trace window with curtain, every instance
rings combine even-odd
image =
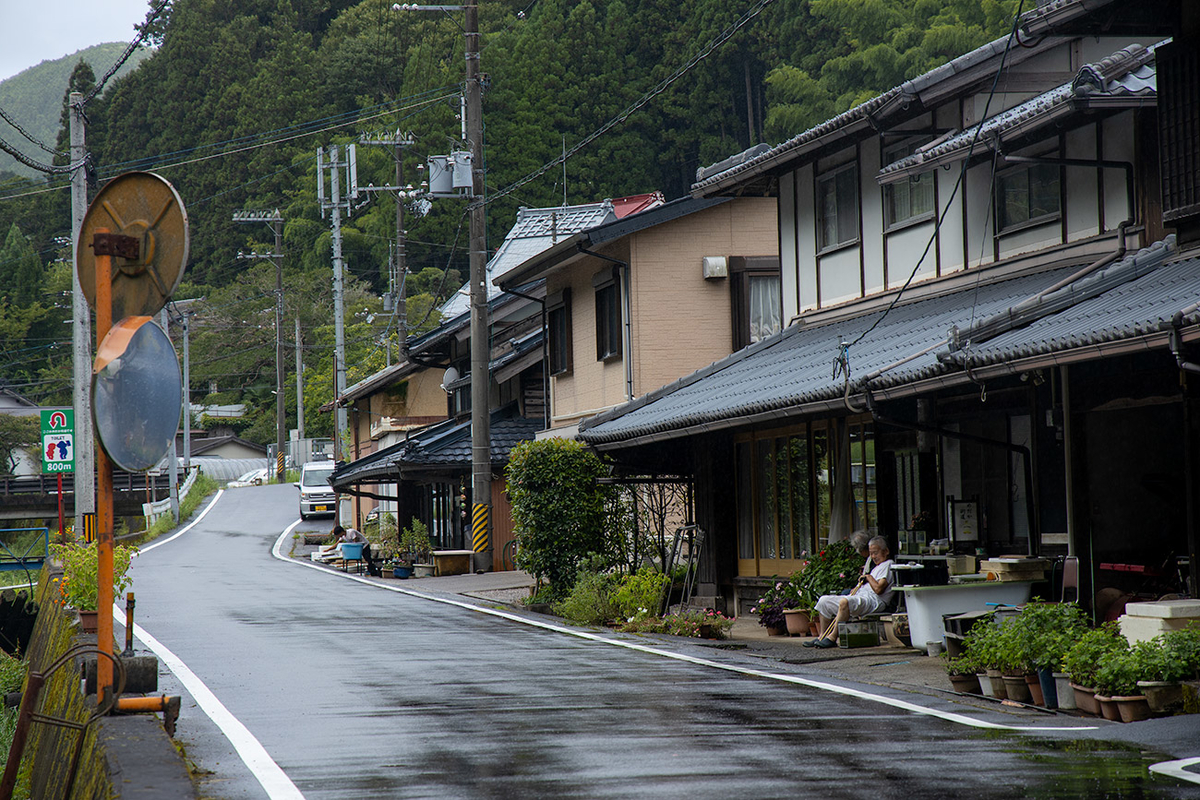
[[[929,171],[884,186],[885,227],[890,228],[923,219],[932,218],[934,214],[934,171]],[[889,164],[907,157],[913,153],[923,140],[913,140],[884,149],[884,163]]]
[[[818,250],[825,250],[855,241],[859,238],[859,205],[857,164],[852,163],[819,177],[817,181],[817,208]]]
[[[1061,207],[1060,183],[1061,169],[1057,164],[1033,164],[1006,171],[996,177],[996,232],[1003,232],[1007,230],[1054,219],[1059,216]]]
[[[779,258],[773,257],[732,257],[730,261],[733,347],[735,351],[775,334],[782,329],[782,302]]]

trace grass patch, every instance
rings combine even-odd
[[[0,652],[0,696],[12,692],[21,690],[28,670],[28,664],[25,660]],[[0,749],[7,754],[11,747],[19,713],[19,708],[0,706]],[[29,773],[31,766],[31,759],[25,758],[22,765],[22,771],[14,791],[14,799],[24,800],[29,797]]]
[[[190,518],[199,506],[221,486],[218,482],[201,473],[197,478],[187,496],[180,504],[180,514],[178,522],[169,514],[161,517],[140,536],[136,540],[137,544],[151,540],[174,529],[178,525]]]

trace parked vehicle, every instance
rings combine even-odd
[[[334,467],[333,461],[322,462],[309,462],[302,467],[300,481],[295,484],[300,491],[299,504],[300,519],[306,520],[311,516],[318,514],[336,515],[336,496],[329,483]]]

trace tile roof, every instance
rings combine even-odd
[[[489,302],[502,292],[493,282],[508,271],[565,238],[597,225],[617,219],[611,201],[605,200],[597,203],[551,208],[519,208],[516,221],[487,265],[485,281]],[[469,298],[470,285],[468,281],[439,308],[442,318],[448,322],[470,311]]]
[[[1031,128],[1048,125],[1061,115],[1103,100],[1113,101],[1122,98],[1132,101],[1154,99],[1156,92],[1155,47],[1148,48],[1137,45],[1130,45],[1098,62],[1083,66],[1072,81],[1061,85],[990,117],[980,126],[975,126],[884,167],[879,172],[879,182],[887,183],[964,158],[973,147],[979,152],[1014,134],[1024,134]]]
[[[330,480],[336,490],[361,483],[392,482],[412,477],[408,473],[442,469],[470,469],[472,465],[471,421],[451,419],[432,426],[399,443],[339,467]],[[532,439],[544,426],[542,420],[518,417],[514,406],[492,411],[490,426],[491,442],[490,452],[493,465],[505,465],[512,447],[521,442]]]
[[[1015,306],[1051,287],[1074,270],[1069,268],[1010,278],[908,303],[901,302],[879,322],[879,310],[819,325],[796,325],[685,378],[581,424],[580,439],[599,446],[684,436],[690,433],[799,416],[818,404],[837,405],[846,389],[846,381],[833,368],[843,343],[864,337],[848,351],[851,387],[855,392],[866,377],[873,389],[886,389],[950,373],[963,375],[950,348],[956,331],[970,331],[975,321],[1004,316]],[[965,349],[973,364],[1003,363],[1017,358],[1138,337],[1156,331],[1177,312],[1200,297],[1200,258],[1179,259],[1171,240],[1134,254],[1062,291],[1074,294],[1054,308],[1054,312]],[[1192,309],[1186,323],[1200,322],[1200,315]]]

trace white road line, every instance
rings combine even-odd
[[[1200,774],[1186,770],[1185,767],[1200,765],[1200,758],[1188,758],[1152,764],[1149,768],[1151,772],[1193,783],[1200,784]]]
[[[938,718],[950,722],[975,728],[1023,732],[1083,731],[1096,730],[1098,726],[1014,726],[984,721],[962,714],[930,708],[904,700],[822,681],[727,664],[638,644],[604,637],[580,630],[532,619],[450,598],[436,596],[413,590],[379,584],[351,574],[335,572],[314,563],[290,558],[282,554],[282,543],[298,524],[299,519],[280,534],[272,551],[274,557],[292,564],[317,570],[325,574],[359,582],[365,585],[505,619],[521,624],[604,644],[711,668],[798,685],[882,704],[914,713]]]
[[[203,519],[216,504],[223,495],[226,489],[219,489],[210,502],[198,516],[190,523],[166,539],[158,540],[144,547],[140,548],[138,552],[134,553],[134,557],[157,548],[174,540],[186,533]]]
[[[135,623],[134,630],[136,635],[178,678],[203,711],[217,726],[234,747],[238,754],[272,800],[304,800],[304,796],[297,788],[254,736],[220,701],[206,685],[186,664],[164,645]]]
[[[233,715],[199,677],[176,655],[139,625],[133,625],[135,636],[144,643],[179,680],[201,709],[212,721],[231,744],[251,773],[267,793],[270,800],[304,800],[304,796],[244,724]],[[140,550],[140,554],[177,539],[201,521],[217,503],[224,493],[222,488],[196,519],[169,538],[157,541]],[[123,625],[125,621],[124,610],[114,603],[113,612],[115,620]]]

